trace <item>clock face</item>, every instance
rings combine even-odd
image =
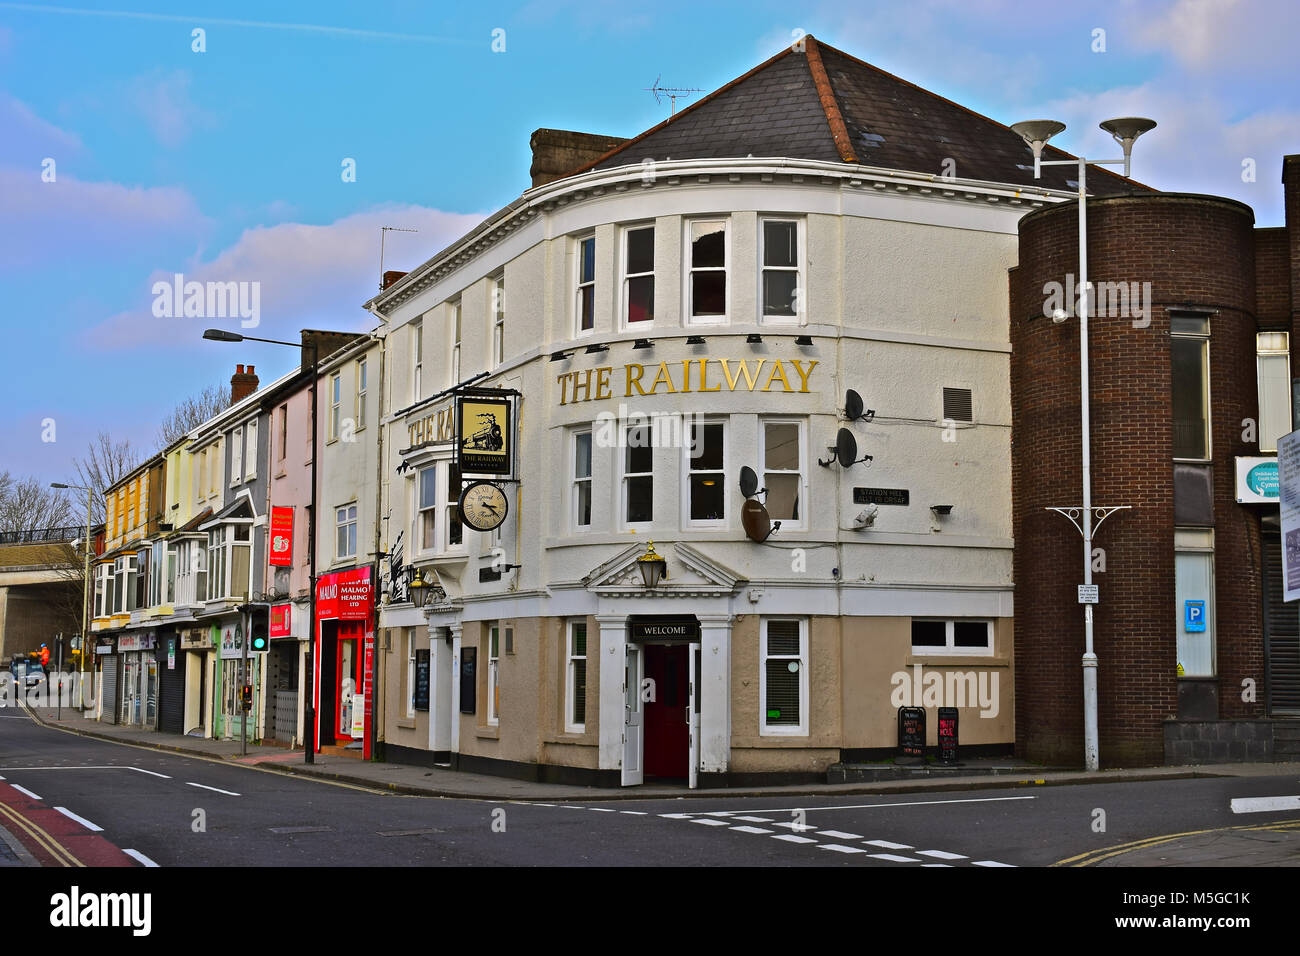
[[[475,531],[490,531],[498,527],[504,520],[508,512],[508,501],[502,489],[489,481],[477,481],[467,486],[462,493],[459,506],[462,521]]]

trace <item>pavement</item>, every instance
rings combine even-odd
[[[311,776],[402,794],[500,801],[602,801],[694,797],[725,798],[785,795],[841,795],[934,792],[1026,786],[1054,786],[1222,777],[1243,777],[1300,774],[1300,763],[1251,763],[1112,769],[1090,772],[1079,769],[1047,769],[1016,758],[979,758],[963,760],[960,769],[938,771],[931,766],[904,780],[735,787],[692,791],[682,784],[644,785],[632,788],[589,787],[526,781],[437,767],[360,760],[343,756],[317,754],[313,764],[304,763],[304,750],[248,744],[245,756],[239,741],[198,738],[118,726],[83,717],[78,712],[65,709],[60,719],[47,706],[29,710],[39,723],[82,735],[182,754],[243,764],[294,775]]]

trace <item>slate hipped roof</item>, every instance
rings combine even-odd
[[[805,35],[803,53],[789,47],[681,112],[572,173],[641,163],[648,158],[659,161],[707,158],[782,157],[851,163],[938,176],[950,168],[955,178],[1071,190],[1078,171],[1070,166],[1043,167],[1040,180],[1034,180],[1032,152],[1020,137],[1008,127],[809,37]],[[1088,185],[1091,195],[1114,195],[1151,189],[1102,167],[1089,168]],[[1055,160],[1075,157],[1049,146],[1042,158]]]

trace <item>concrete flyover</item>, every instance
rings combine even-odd
[[[84,536],[84,530],[71,527],[0,533],[0,662],[4,662],[14,655],[38,649],[42,642],[50,643],[53,652],[52,638],[57,632],[74,633],[81,629],[82,573],[82,554],[71,542]]]

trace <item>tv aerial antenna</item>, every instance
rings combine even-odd
[[[397,227],[381,226],[381,233],[380,281],[379,286],[381,292],[383,288],[384,272],[384,260],[386,233],[389,231],[397,231],[409,233],[417,233],[419,229]]]
[[[687,96],[696,92],[703,92],[701,88],[669,88],[660,86],[661,73],[650,88],[642,88],[653,93],[657,104],[661,104],[663,95],[670,99],[671,109],[670,116],[675,114],[676,98]]]

